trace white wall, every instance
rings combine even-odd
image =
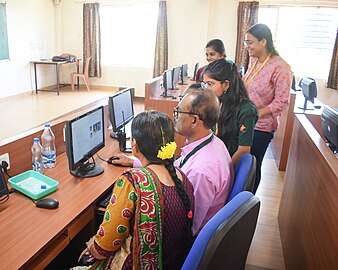
[[[60,6],[55,6],[52,0],[7,0],[8,33],[10,56],[10,61],[6,60],[0,61],[0,98],[30,91],[35,88],[33,69],[29,61],[41,58],[48,58],[61,53],[72,53],[82,58],[82,5],[81,0],[62,0]],[[169,60],[169,68],[185,63],[189,65],[188,74],[192,75],[194,63],[199,62],[201,66],[206,64],[204,50],[206,42],[213,38],[220,38],[225,42],[228,59],[235,59],[238,0],[167,0],[168,18]],[[152,69],[125,67],[102,67],[102,78],[90,78],[91,84],[103,86],[128,86],[136,88],[136,96],[144,96],[144,82],[152,77]],[[39,66],[38,82],[40,86],[50,85],[55,83],[54,73],[51,67]],[[327,3],[337,5],[337,0],[317,1],[280,0],[279,3],[305,4],[310,3]],[[69,72],[75,68],[65,64],[62,68],[61,80],[69,83]],[[278,2],[273,0],[266,1],[260,2],[265,4]]]
[[[55,8],[52,0],[7,0],[6,3],[9,50],[10,60],[0,60],[0,97],[8,96],[29,91],[34,88],[34,75],[32,67],[29,62],[34,59],[44,58],[54,54],[56,41],[55,36]],[[52,77],[46,68],[42,68],[39,75],[40,80],[38,84],[42,85],[51,84]]]

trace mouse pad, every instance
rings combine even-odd
[[[37,200],[55,191],[59,183],[55,180],[51,178],[32,170],[30,170],[10,178],[9,178],[8,182],[10,183],[13,188],[19,191],[32,199]]]

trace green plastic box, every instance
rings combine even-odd
[[[8,182],[10,183],[13,188],[19,191],[32,199],[37,200],[55,191],[59,183],[59,182],[51,178],[32,170],[30,170],[10,178],[9,178]]]

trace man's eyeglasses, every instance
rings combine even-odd
[[[204,89],[212,88],[213,86],[219,83],[223,83],[219,81],[215,82],[209,81],[205,81],[207,82],[201,82],[201,87]]]
[[[179,113],[184,114],[194,115],[198,116],[201,121],[203,121],[202,117],[198,114],[193,112],[184,111],[180,111],[179,107],[175,107],[173,111],[173,115],[176,120],[178,117],[178,115]]]

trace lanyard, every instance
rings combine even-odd
[[[262,69],[269,60],[271,56],[270,54],[264,61],[260,67],[258,69],[249,80],[249,77],[255,68],[258,61],[258,60],[257,58],[254,64],[251,68],[248,74],[244,80],[245,86],[248,87],[251,82]]]
[[[200,144],[195,147],[183,160],[182,159],[179,165],[179,168],[182,168],[184,164],[188,161],[189,158],[202,148],[208,144],[213,140],[214,136],[215,135],[211,135],[210,138],[209,138]]]

